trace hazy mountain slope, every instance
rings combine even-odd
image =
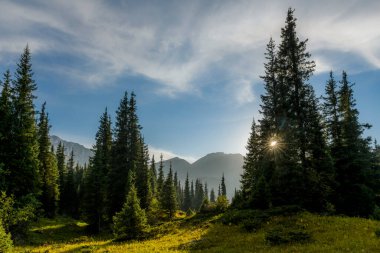
[[[194,180],[199,177],[203,182],[207,182],[209,193],[213,187],[216,194],[223,174],[224,173],[226,182],[227,194],[230,199],[233,196],[235,188],[240,189],[240,179],[242,172],[243,156],[239,154],[225,154],[220,152],[218,153],[211,153],[201,158],[192,164],[190,164],[186,161],[177,157],[164,161],[164,166],[165,176],[169,168],[170,161],[172,164],[173,171],[177,171],[180,181],[183,186],[188,172],[190,180]]]
[[[67,158],[68,158],[72,150],[74,151],[74,160],[80,164],[80,165],[84,165],[86,163],[88,164],[89,159],[92,155],[92,151],[84,146],[77,143],[66,141],[58,137],[58,136],[53,135],[49,137],[54,148],[56,150],[59,143],[62,142],[65,147],[65,153]]]

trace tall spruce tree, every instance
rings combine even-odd
[[[333,172],[322,130],[321,118],[319,114],[317,100],[312,87],[308,81],[314,70],[315,65],[306,49],[307,40],[301,42],[296,33],[296,19],[293,15],[294,9],[288,9],[285,27],[281,29],[281,42],[275,52],[275,45],[272,39],[268,42],[266,57],[264,81],[265,94],[261,97],[262,102],[261,107],[262,118],[259,126],[256,150],[257,166],[253,178],[255,190],[244,187],[242,192],[252,191],[251,197],[253,202],[261,203],[262,207],[295,204],[314,210],[322,209],[329,205],[326,199],[331,193],[331,184]],[[253,158],[247,162],[256,163]],[[265,201],[255,201],[260,199]]]
[[[107,197],[108,201],[108,216],[112,217],[116,212],[120,211],[125,200],[128,178],[128,174],[131,169],[131,164],[130,150],[129,121],[129,99],[128,94],[126,91],[123,97],[116,112],[116,119],[114,133],[114,140],[112,144],[112,154],[110,170],[107,177],[108,181]]]
[[[336,148],[335,157],[335,162],[338,186],[337,191],[336,208],[338,212],[355,216],[368,216],[373,212],[374,206],[374,194],[372,189],[368,187],[368,180],[367,176],[371,166],[371,157],[368,139],[362,137],[363,132],[368,125],[359,123],[359,113],[356,107],[356,102],[353,95],[352,83],[348,81],[346,72],[343,72],[339,92],[339,103],[338,105],[340,117],[340,130],[341,137],[340,139],[341,145]]]
[[[13,151],[12,161],[10,161],[9,188],[9,193],[14,195],[17,198],[29,194],[40,195],[40,187],[38,151],[38,146],[37,131],[35,121],[35,110],[33,101],[37,97],[33,94],[36,90],[37,86],[33,78],[31,59],[31,55],[28,45],[21,56],[17,67],[13,84],[13,95],[12,104],[13,110],[12,119],[12,132],[11,134],[12,142],[9,148]]]
[[[55,156],[51,149],[51,145],[49,137],[49,122],[48,115],[45,111],[46,105],[46,101],[42,106],[38,126],[39,160],[40,166],[40,170],[39,168],[42,184],[42,188],[41,203],[46,215],[49,217],[54,217],[57,209],[59,196],[58,175],[57,161]]]
[[[107,203],[106,196],[107,176],[110,170],[111,150],[112,141],[111,126],[111,121],[106,108],[100,119],[100,125],[96,135],[96,143],[93,149],[95,155],[91,158],[85,185],[84,207],[86,219],[94,232],[99,232],[103,229],[108,226],[106,207]]]
[[[10,72],[11,71],[7,70],[4,75],[4,80],[2,84],[2,88],[0,98],[0,191],[7,191],[8,189],[10,169],[11,154],[12,152],[10,148],[12,139],[11,140],[12,118],[12,94],[11,77]]]
[[[116,113],[116,126],[114,130],[115,139],[112,145],[112,157],[110,170],[107,177],[108,183],[107,191],[108,205],[108,216],[112,217],[117,211],[121,210],[124,199],[128,191],[129,187],[127,178],[130,171],[134,171],[137,177],[135,186],[141,200],[140,204],[146,209],[150,203],[151,197],[148,161],[149,160],[147,147],[145,144],[141,134],[141,127],[138,120],[135,94],[132,92],[129,98],[126,91],[120,103],[119,107]]]

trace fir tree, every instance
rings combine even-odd
[[[140,151],[137,155],[135,164],[137,165],[135,166],[136,172],[136,181],[135,185],[138,193],[138,196],[140,200],[140,204],[143,209],[148,209],[150,203],[152,198],[151,186],[151,182],[148,163],[149,157],[148,147],[144,144],[144,141],[140,136],[139,141],[140,146],[139,144]]]
[[[163,192],[164,182],[165,178],[164,180],[163,163],[163,156],[161,153],[160,160],[158,173],[157,184],[157,195],[160,197],[158,198],[160,202],[162,201],[161,197]]]
[[[215,195],[214,189],[212,188],[210,192],[210,201],[211,203],[215,203],[216,200]]]
[[[223,196],[227,196],[226,187],[225,182],[224,173],[223,173],[221,181],[221,195]]]
[[[154,155],[153,154],[150,164],[150,182],[152,194],[153,196],[157,197],[157,174]]]
[[[38,88],[33,78],[31,56],[28,45],[24,51],[17,66],[13,88],[13,95],[12,104],[13,110],[12,119],[12,135],[11,133],[12,142],[9,148],[14,152],[10,165],[11,169],[9,177],[9,189],[10,193],[15,195],[16,198],[30,194],[36,195],[40,193],[39,167],[38,154],[38,148],[37,131],[35,121],[35,110],[33,101],[36,97],[33,93]]]
[[[66,166],[65,163],[66,157],[64,152],[65,148],[61,141],[58,145],[56,152],[57,167],[58,173],[58,183],[60,195],[59,204],[59,212],[62,213],[64,208],[65,208],[65,203],[64,203],[67,198],[65,196],[65,182],[67,174]]]
[[[131,182],[127,185],[130,185],[128,194],[125,202],[121,211],[117,213],[113,218],[113,222],[114,224],[113,229],[115,237],[119,240],[123,240],[138,239],[143,237],[146,231],[147,227],[147,219],[144,210],[140,206],[139,200],[137,196],[137,191],[134,185],[133,178],[133,171],[130,171],[129,182]]]
[[[41,110],[38,126],[39,159],[40,167],[40,173],[42,184],[42,188],[41,203],[46,215],[49,217],[54,217],[56,213],[56,209],[58,204],[59,195],[58,178],[58,173],[57,162],[54,154],[51,150],[51,145],[49,137],[49,123],[48,116],[45,112],[46,103],[44,103]]]
[[[12,118],[12,100],[11,102],[12,95],[11,78],[9,70],[7,70],[4,75],[4,80],[2,84],[3,86],[0,97],[0,191],[7,191],[10,179],[8,178],[10,173],[11,152],[10,148],[12,139],[11,140]]]
[[[121,210],[123,203],[128,192],[126,192],[127,188],[128,174],[131,169],[130,145],[129,126],[129,102],[128,93],[126,92],[121,100],[118,108],[116,112],[116,119],[114,133],[114,140],[112,144],[112,154],[110,170],[107,177],[108,181],[107,197],[108,201],[108,216],[111,217],[117,212]]]
[[[96,135],[96,143],[94,147],[94,155],[90,161],[90,165],[88,169],[88,174],[86,178],[85,186],[84,207],[86,218],[90,225],[93,231],[98,232],[105,228],[108,224],[106,219],[107,215],[106,210],[106,181],[110,166],[112,138],[111,131],[111,123],[110,118],[106,109],[100,119],[100,125]]]
[[[253,192],[256,188],[255,186],[257,183],[257,179],[255,178],[257,175],[258,163],[260,159],[259,152],[258,153],[259,143],[257,129],[254,119],[251,127],[251,131],[247,146],[246,145],[247,153],[244,159],[243,170],[243,174],[241,180],[241,184],[243,196],[246,201],[252,196]]]
[[[162,197],[162,206],[164,210],[168,211],[169,215],[169,218],[173,218],[175,214],[175,212],[177,208],[177,199],[175,185],[174,185],[172,169],[171,164],[170,163],[170,166],[168,174],[164,184],[163,192]]]
[[[191,194],[190,189],[189,178],[188,173],[186,179],[185,184],[184,193],[183,208],[181,208],[185,211],[188,211],[191,207]]]
[[[132,92],[129,99],[127,91],[121,101],[117,112],[115,132],[115,140],[112,145],[112,165],[107,177],[108,181],[107,197],[109,202],[109,207],[108,214],[111,218],[115,212],[119,211],[122,207],[123,200],[129,188],[127,177],[130,171],[135,171],[137,179],[135,187],[141,199],[141,204],[145,209],[149,205],[151,198],[150,184],[148,162],[149,159],[147,149],[141,134],[141,127],[138,120],[135,94]]]
[[[339,91],[339,103],[338,105],[340,117],[340,123],[341,129],[339,130],[341,135],[340,141],[341,145],[337,147],[335,154],[335,162],[338,185],[337,192],[336,208],[338,212],[355,216],[367,216],[373,212],[374,206],[374,193],[368,186],[368,180],[367,176],[371,166],[371,157],[368,139],[362,137],[363,131],[368,125],[359,124],[359,113],[356,107],[356,102],[353,96],[352,84],[348,81],[346,71],[342,75],[341,85]]]
[[[73,203],[76,198],[77,198],[76,194],[74,178],[74,169],[75,164],[74,159],[74,154],[73,149],[70,154],[69,159],[67,163],[67,172],[65,180],[64,193],[64,213],[65,213],[70,216],[73,217],[75,212]]]
[[[244,179],[243,194],[251,198],[253,202],[260,203],[261,207],[295,204],[313,210],[324,209],[328,204],[328,199],[331,194],[333,175],[333,170],[322,130],[321,118],[319,114],[317,100],[312,87],[308,81],[314,70],[315,65],[306,49],[307,40],[301,42],[296,33],[296,20],[293,15],[294,10],[289,9],[287,15],[285,26],[281,31],[281,42],[276,52],[272,38],[267,47],[264,81],[265,94],[261,98],[262,102],[261,109],[262,116],[256,138],[255,156],[248,158],[245,164],[253,164],[253,173],[245,173],[245,177],[253,179],[248,180]],[[251,187],[247,186],[249,181],[254,184]],[[247,193],[251,190],[251,197]]]

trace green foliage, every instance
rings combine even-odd
[[[225,212],[229,206],[229,202],[226,196],[224,195],[219,195],[215,203],[216,207],[216,210],[219,212]]]
[[[12,242],[10,234],[6,232],[2,224],[1,218],[0,220],[0,252],[4,253],[8,253],[13,252],[13,242]]]
[[[13,196],[6,196],[5,192],[1,192],[0,199],[0,219],[4,228],[6,232],[11,234],[14,241],[17,242],[22,242],[25,238],[28,229],[30,224],[36,217],[36,213],[41,204],[37,200],[33,194],[26,195],[16,201]]]
[[[376,237],[379,238],[380,238],[380,229],[377,229],[375,232]]]
[[[31,56],[28,45],[21,56],[16,70],[14,84],[12,89],[14,93],[12,103],[13,110],[12,117],[12,128],[11,141],[9,148],[13,154],[9,166],[11,168],[9,176],[9,189],[8,193],[13,194],[17,198],[31,193],[36,195],[40,193],[40,183],[37,134],[35,120],[35,110],[33,102],[35,98],[33,93],[37,88],[33,79],[33,75],[31,61]]]
[[[162,196],[161,204],[163,209],[169,212],[169,218],[173,218],[175,214],[175,212],[177,208],[177,201],[176,190],[174,185],[172,169],[171,164],[170,167],[167,178],[166,178],[163,189]]]
[[[251,134],[247,146],[248,152],[244,162],[244,171],[242,179],[242,192],[247,206],[264,209],[276,206],[293,204],[302,206],[310,210],[319,211],[325,207],[332,191],[333,169],[322,130],[321,117],[318,110],[318,103],[312,87],[308,82],[314,70],[315,65],[306,49],[307,40],[301,41],[298,37],[296,31],[296,19],[293,14],[294,10],[290,8],[287,14],[285,25],[281,30],[281,40],[277,50],[274,42],[271,38],[267,46],[265,69],[265,75],[263,76],[265,93],[261,97],[261,108],[262,116],[257,127],[253,120]]]
[[[116,122],[114,132],[114,139],[112,145],[109,171],[107,177],[107,189],[106,194],[108,210],[108,217],[111,218],[116,212],[120,211],[130,186],[128,184],[128,175],[132,170],[136,175],[136,187],[139,198],[141,198],[141,206],[146,209],[151,201],[155,186],[152,186],[152,181],[151,176],[155,173],[150,171],[148,164],[149,157],[147,148],[142,137],[141,131],[141,127],[138,120],[135,94],[132,91],[130,98],[126,91],[120,103],[116,115]],[[159,191],[159,182],[157,182],[157,191]]]
[[[134,184],[132,184],[129,191],[126,201],[121,211],[117,213],[113,218],[114,225],[113,228],[114,235],[117,240],[123,240],[140,239],[144,237],[146,233],[147,227],[147,221],[144,210],[140,206],[139,200],[137,196],[137,192],[135,188]]]
[[[85,193],[83,203],[83,207],[86,219],[90,226],[90,229],[95,232],[99,232],[107,226],[107,214],[106,205],[107,183],[113,184],[106,179],[110,169],[111,151],[111,141],[112,141],[110,117],[106,109],[100,119],[100,125],[96,135],[96,143],[94,147],[94,157],[91,158],[88,173],[85,179]],[[68,165],[68,175],[72,174],[72,187],[69,188],[74,189],[74,168],[70,169],[71,165]],[[76,194],[75,190],[72,194]]]
[[[3,87],[1,91],[0,100],[0,191],[4,191],[8,190],[9,185],[10,165],[12,150],[10,149],[12,140],[11,136],[12,124],[12,101],[11,99],[12,95],[11,78],[9,70],[7,70],[4,75]]]
[[[38,133],[39,153],[40,175],[42,183],[42,188],[41,203],[46,215],[49,217],[54,217],[56,213],[56,209],[58,204],[59,195],[58,180],[58,171],[56,158],[54,154],[51,150],[51,145],[49,137],[49,121],[48,116],[45,111],[46,101],[42,107],[42,108],[38,125]]]
[[[267,233],[265,237],[266,241],[271,245],[277,245],[293,243],[305,243],[310,241],[311,239],[311,235],[307,232],[302,230],[294,229],[286,229],[282,227],[278,227],[267,232]]]

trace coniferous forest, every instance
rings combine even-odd
[[[308,40],[299,39],[294,9],[289,8],[278,42],[270,38],[265,51],[264,73],[260,76],[264,91],[260,98],[259,118],[253,119],[241,178],[241,189],[236,189],[232,200],[228,200],[224,174],[220,173],[220,189],[208,189],[208,184],[200,179],[191,182],[188,174],[184,183],[178,179],[176,169],[171,166],[167,175],[163,169],[163,157],[150,156],[138,115],[138,99],[134,91],[126,91],[120,100],[114,120],[106,107],[99,115],[98,129],[94,138],[93,155],[85,166],[75,163],[75,153],[65,156],[65,147],[61,142],[55,150],[50,140],[49,104],[43,103],[41,108],[35,107],[37,84],[34,80],[31,49],[26,46],[18,61],[15,72],[6,71],[1,81],[0,118],[0,252],[31,250],[26,252],[56,252],[123,252],[142,248],[149,252],[167,251],[163,248],[152,249],[149,240],[158,240],[152,244],[166,244],[160,238],[172,235],[177,244],[170,249],[182,252],[252,252],[248,247],[233,245],[234,235],[245,239],[247,245],[257,245],[256,252],[293,252],[286,245],[296,245],[299,252],[340,252],[344,248],[373,252],[380,239],[380,166],[380,147],[375,140],[367,136],[365,130],[371,127],[370,122],[360,122],[353,86],[348,72],[330,72],[323,97],[318,97],[309,81],[317,66],[307,48]],[[329,248],[328,238],[318,237],[321,229],[339,231],[341,224],[352,224],[356,220],[366,224],[367,237],[375,240],[366,244],[334,246]],[[215,235],[227,230],[231,239],[220,240]],[[55,225],[63,231],[54,232],[54,222],[70,222],[65,225]],[[103,242],[95,243],[91,236],[105,238]],[[73,246],[61,250],[53,244]],[[54,233],[61,233],[59,239],[55,239]],[[122,248],[124,242],[132,248]],[[266,238],[263,242],[256,238]],[[39,228],[43,224],[48,228]]]

